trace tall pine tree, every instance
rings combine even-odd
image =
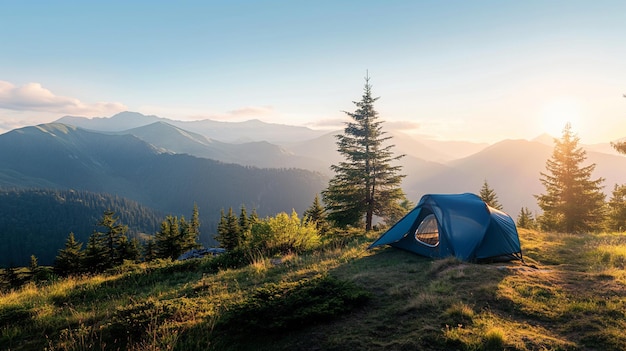
[[[378,120],[378,113],[374,108],[374,103],[378,98],[372,98],[372,87],[369,82],[370,78],[366,75],[364,91],[361,101],[354,102],[357,108],[354,112],[345,112],[353,121],[347,122],[343,134],[337,135],[338,152],[346,159],[330,167],[336,174],[330,181],[327,189],[321,193],[328,212],[328,219],[340,226],[357,226],[362,224],[364,218],[366,231],[372,230],[373,216],[385,218],[393,211],[404,197],[400,184],[404,176],[399,174],[401,166],[391,164],[405,155],[394,156],[392,152],[393,145],[387,143],[391,138],[382,129],[382,121]]]
[[[604,203],[605,195],[601,192],[603,178],[592,180],[591,175],[595,167],[595,163],[584,167],[580,165],[586,158],[586,152],[578,145],[579,139],[571,130],[571,126],[568,122],[564,128],[561,139],[555,139],[555,145],[551,159],[547,160],[546,165],[547,173],[541,172],[540,180],[547,191],[543,194],[535,196],[543,213],[539,221],[543,229],[566,232],[580,232],[594,230],[601,228],[604,217]]]

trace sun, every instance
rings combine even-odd
[[[581,109],[580,105],[576,99],[568,97],[561,97],[549,101],[542,106],[540,114],[542,131],[554,137],[559,137],[561,134],[566,124],[569,123],[574,127],[578,125],[581,115]]]

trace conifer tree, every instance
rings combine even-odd
[[[19,288],[22,284],[22,279],[20,278],[14,265],[11,265],[4,269],[4,273],[3,274],[2,279],[4,282],[5,287],[8,288],[7,290]]]
[[[178,227],[178,233],[174,237],[176,243],[178,247],[179,255],[175,256],[177,257],[181,254],[187,250],[185,249],[190,236],[191,236],[191,224],[187,222],[184,216],[181,216],[179,220]]]
[[[54,271],[58,274],[63,276],[77,274],[82,272],[83,261],[85,257],[85,253],[81,251],[82,243],[76,241],[73,232],[70,232],[66,241],[63,249],[61,249],[55,259],[54,266]]]
[[[227,244],[228,240],[227,223],[227,218],[224,212],[224,209],[221,209],[220,214],[220,221],[218,222],[217,229],[217,235],[215,235],[214,239],[220,243],[220,247],[224,248]]]
[[[242,235],[238,217],[234,215],[232,207],[230,207],[227,215],[224,215],[223,209],[221,212],[221,216],[220,221],[218,225],[218,234],[215,239],[220,243],[220,247],[224,248],[227,250],[232,250],[240,247],[243,242],[243,238]]]
[[[176,216],[168,215],[161,225],[160,231],[155,234],[154,243],[149,243],[154,246],[154,253],[156,257],[163,258],[176,259],[182,254],[190,250],[201,247],[197,241],[199,237],[199,228],[200,224],[197,206],[194,203],[194,208],[191,221],[188,223],[182,215],[180,219]]]
[[[612,142],[610,143],[613,148],[617,151],[622,154],[626,154],[626,142],[622,141],[620,142]]]
[[[159,232],[156,233],[155,238],[155,244],[157,255],[160,258],[176,259],[182,252],[181,251],[179,240],[179,221],[176,216],[168,215],[162,223]]]
[[[192,220],[188,223],[182,215],[179,224],[179,230],[180,230],[178,238],[180,253],[179,255],[188,251],[202,247],[198,242],[199,236],[199,223],[198,216],[196,210],[192,216]]]
[[[313,202],[309,208],[303,213],[303,217],[308,221],[314,224],[316,228],[320,233],[320,234],[324,234],[328,229],[328,225],[326,219],[326,212],[319,199],[319,197],[316,193],[316,195]]]
[[[486,179],[485,179],[482,187],[481,188],[479,195],[481,199],[491,207],[498,210],[503,210],[503,209],[502,205],[498,202],[498,197],[494,190],[490,188]]]
[[[232,208],[230,208],[227,217],[227,230],[232,239],[231,249],[240,247],[243,242],[243,237],[237,216],[234,215]]]
[[[90,273],[104,271],[107,267],[107,258],[100,242],[99,241],[95,231],[88,239],[84,254],[83,267],[85,271]]]
[[[386,218],[384,222],[386,226],[392,226],[397,222],[415,207],[414,203],[405,197],[404,196],[403,200],[398,203],[395,208],[391,213],[391,215]]]
[[[404,194],[400,188],[400,184],[404,176],[399,174],[401,166],[391,164],[405,155],[394,156],[392,152],[393,145],[389,145],[390,136],[386,136],[377,112],[374,108],[374,102],[379,98],[373,98],[368,76],[366,76],[364,92],[360,101],[354,103],[357,109],[353,112],[345,112],[353,121],[347,122],[343,134],[337,135],[338,152],[346,159],[330,167],[336,174],[330,181],[327,189],[321,193],[328,212],[328,219],[340,226],[357,226],[362,224],[364,219],[366,232],[371,230],[374,216],[385,218],[398,202],[402,200]]]
[[[533,215],[531,211],[526,207],[522,207],[518,216],[516,224],[519,228],[532,229],[534,229],[536,225],[535,224],[535,220]]]
[[[38,260],[36,256],[35,255],[31,255],[30,257],[29,266],[29,270],[34,274],[39,268]]]
[[[126,260],[136,262],[139,260],[141,254],[140,252],[138,239],[134,238],[130,240],[125,236],[121,239],[118,251],[121,261]]]
[[[30,257],[29,268],[29,272],[32,280],[33,279],[34,280],[38,274],[40,270],[37,257],[35,255],[31,255]]]
[[[626,231],[626,185],[618,185],[616,184],[612,193],[612,197],[610,199],[608,203],[608,226],[610,230],[617,231]]]
[[[240,230],[243,234],[244,234],[250,231],[251,225],[250,219],[247,213],[247,211],[245,205],[242,205],[240,211],[239,221],[238,222]]]
[[[143,248],[143,256],[145,261],[148,262],[152,261],[157,258],[158,258],[158,256],[156,248],[155,239],[151,237],[145,241]]]
[[[200,247],[198,241],[200,238],[200,228],[199,211],[198,207],[196,203],[194,203],[191,220],[188,227],[189,228],[184,238],[183,248],[184,252],[193,249]]]
[[[104,269],[109,268],[119,265],[123,262],[124,256],[123,252],[127,238],[126,234],[128,227],[118,223],[118,219],[113,211],[109,210],[103,212],[103,216],[97,223],[98,226],[104,228],[103,232],[96,231],[91,235],[95,236],[96,245],[102,252],[102,259],[105,261],[101,263]]]
[[[540,221],[542,229],[566,232],[582,232],[601,228],[604,217],[604,203],[605,195],[601,192],[603,178],[592,180],[591,175],[595,167],[595,163],[584,167],[580,165],[586,158],[586,152],[578,145],[579,139],[571,130],[571,126],[568,122],[564,128],[561,139],[555,139],[555,145],[552,156],[546,163],[547,173],[541,172],[540,180],[546,189],[546,193],[534,196],[538,199],[538,204],[543,211]]]
[[[253,209],[249,217],[250,226],[251,226],[255,223],[259,221],[259,219],[258,215],[256,211],[257,210],[253,208]]]

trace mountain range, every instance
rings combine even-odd
[[[203,226],[204,244],[210,243],[222,210],[233,208],[237,213],[242,205],[250,211],[254,209],[261,216],[273,215],[279,212],[289,212],[295,209],[299,213],[303,213],[327,182],[327,177],[319,173],[295,168],[260,168],[228,163],[171,151],[161,146],[155,146],[131,134],[119,134],[92,131],[61,123],[52,123],[16,129],[0,135],[0,188],[70,189],[117,195],[134,201],[165,214],[190,215],[194,204],[198,205]],[[164,141],[170,140],[169,135],[161,135]],[[68,232],[54,234],[66,237]]]
[[[65,116],[55,122],[72,125],[86,129],[108,132],[118,132],[148,125],[157,122],[162,122],[203,135],[208,138],[230,143],[239,143],[251,141],[266,141],[274,143],[292,142],[309,139],[313,137],[323,135],[324,131],[317,131],[309,128],[270,123],[266,123],[255,119],[243,122],[224,122],[207,119],[195,121],[180,121],[151,115],[147,116],[139,113],[126,111],[110,117],[100,117],[90,118],[71,116]]]
[[[16,129],[0,135],[0,188],[37,189],[71,189],[122,196],[161,213],[189,216],[194,203],[198,205],[203,226],[203,244],[211,244],[221,211],[232,207],[236,212],[243,204],[249,211],[255,209],[261,217],[294,210],[301,214],[326,185],[331,176],[330,166],[342,159],[336,149],[335,136],[342,131],[318,131],[303,127],[266,123],[256,120],[244,122],[179,121],[125,111],[112,117],[92,118],[66,116],[52,123]],[[479,192],[485,180],[496,193],[505,211],[515,217],[523,206],[538,212],[535,196],[545,191],[539,179],[554,146],[554,137],[543,135],[533,140],[503,140],[493,144],[434,140],[413,136],[397,130],[389,130],[396,154],[406,155],[399,161],[405,176],[402,186],[409,199],[415,202],[426,193],[444,193]],[[594,178],[604,177],[605,192],[609,196],[614,184],[626,183],[626,157],[618,154],[607,144],[584,145],[587,151],[586,164],[596,163]],[[53,234],[67,237],[67,232]]]
[[[132,112],[124,112],[108,118],[63,117],[56,122],[71,124],[95,131],[134,135],[158,148],[175,153],[187,153],[195,156],[250,166],[274,168],[279,167],[291,167],[309,170],[331,177],[330,165],[340,162],[342,156],[336,151],[335,136],[342,131],[319,131],[301,127],[267,123],[256,120],[241,122],[219,122],[207,120],[189,122],[144,115]],[[539,179],[553,150],[555,137],[543,134],[532,140],[504,140],[492,144],[461,141],[444,141],[409,135],[400,130],[388,130],[396,153],[405,155],[400,162],[406,175],[402,186],[409,199],[417,202],[422,194],[433,193],[478,192],[485,181],[494,189],[505,210],[515,216],[523,206],[538,212],[535,196],[545,191]],[[605,192],[609,197],[614,185],[626,182],[626,158],[615,151],[608,142],[599,144],[581,145],[587,152],[586,164],[596,163],[594,179],[604,177]]]

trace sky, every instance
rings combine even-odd
[[[501,1],[432,0],[258,1],[20,1],[0,0],[0,133],[28,125],[51,122],[63,116],[107,117],[126,110],[173,119],[237,121],[256,119],[272,123],[307,126],[316,129],[339,129],[349,118],[343,111],[354,111],[362,95],[365,75],[369,76],[383,128],[441,140],[461,140],[492,143],[504,139],[531,139],[545,132],[558,136],[568,121],[583,143],[600,143],[626,137],[626,1]]]

